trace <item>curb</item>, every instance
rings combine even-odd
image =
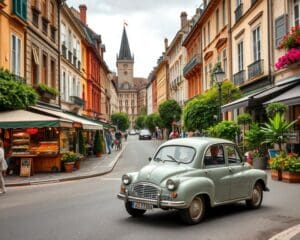
[[[109,169],[104,171],[90,174],[76,176],[68,177],[64,177],[56,179],[45,180],[37,181],[31,181],[19,183],[10,183],[4,185],[7,187],[11,187],[26,186],[39,185],[53,183],[65,182],[70,181],[84,179],[96,177],[104,175],[111,172],[114,168],[118,161],[122,153],[123,153],[127,146],[127,144],[125,145],[124,143],[124,147],[121,150],[116,156],[111,163],[107,166]]]

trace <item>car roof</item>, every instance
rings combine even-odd
[[[195,148],[199,148],[200,147],[202,148],[208,146],[208,145],[225,143],[234,144],[233,142],[228,140],[219,138],[203,137],[192,137],[188,138],[180,138],[169,140],[162,144],[161,146],[174,145],[180,145],[191,146]]]

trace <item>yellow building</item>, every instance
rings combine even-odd
[[[155,72],[157,84],[157,107],[169,98],[169,82],[168,77],[169,79],[168,68],[168,62],[167,58],[165,54],[164,54],[158,59],[156,69],[155,67]],[[165,40],[165,49],[167,50],[168,45],[166,39]]]
[[[17,76],[25,77],[25,67],[24,60],[25,48],[25,29],[27,25],[27,13],[26,2],[28,1],[22,0],[16,0],[12,1],[6,0],[2,0],[0,3],[0,30],[1,28],[0,37],[0,67],[7,69],[11,72]]]

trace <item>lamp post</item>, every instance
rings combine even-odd
[[[218,90],[219,104],[219,108],[218,121],[221,122],[222,120],[222,114],[221,110],[222,100],[222,96],[221,89],[222,83],[225,77],[225,73],[222,69],[221,66],[218,66],[214,72],[215,78],[215,80],[218,86]]]

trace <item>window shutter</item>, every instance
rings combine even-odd
[[[286,23],[286,15],[283,15],[275,19],[275,46],[278,48],[280,44],[281,41],[285,35],[287,30]]]
[[[27,0],[22,0],[22,7],[21,5],[22,9],[22,15],[21,15],[24,20],[27,20]]]

